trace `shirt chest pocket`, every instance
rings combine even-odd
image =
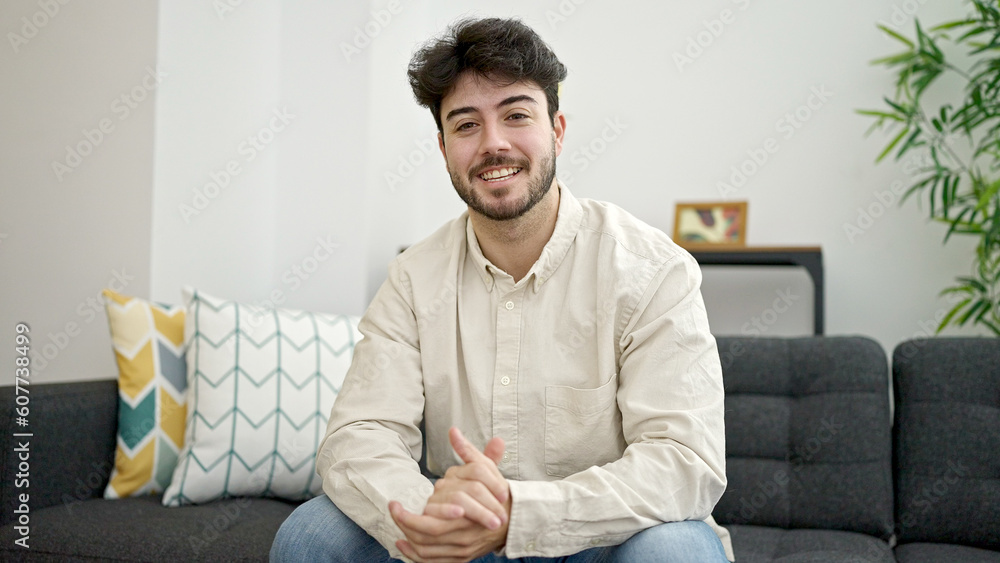
[[[621,414],[616,401],[617,377],[612,377],[609,382],[595,389],[582,389],[565,386],[547,386],[545,390],[545,471],[549,476],[564,477],[574,474],[595,465],[601,465],[620,458],[625,446],[621,425]]]

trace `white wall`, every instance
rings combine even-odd
[[[31,327],[33,368],[31,380],[37,383],[62,380],[111,378],[117,374],[103,305],[97,299],[103,287],[111,286],[129,294],[149,294],[151,256],[149,250],[156,82],[148,69],[156,68],[156,3],[113,0],[96,3],[46,3],[48,13],[34,0],[0,2],[0,26],[5,40],[0,47],[0,245],[0,365],[4,366],[1,385],[13,384],[15,323],[24,321]]]
[[[175,303],[185,283],[228,298],[359,314],[385,276],[385,265],[403,245],[411,244],[461,212],[434,142],[431,115],[412,101],[404,70],[415,47],[461,15],[519,15],[548,41],[570,70],[561,101],[569,123],[559,171],[576,195],[613,201],[669,233],[677,201],[747,199],[750,208],[748,240],[751,245],[822,245],[825,254],[828,334],[870,334],[887,348],[920,332],[949,306],[936,293],[969,267],[970,241],[941,245],[942,228],[928,224],[914,202],[890,206],[860,235],[849,238],[843,229],[906,176],[901,164],[873,165],[885,136],[863,137],[869,123],[853,110],[873,106],[892,88],[890,76],[867,62],[896,48],[875,29],[875,21],[912,26],[911,9],[926,23],[952,17],[952,4],[894,0],[830,3],[741,0],[677,3],[558,0],[493,3],[479,1],[243,2],[222,14],[210,2],[179,0],[168,2],[69,3],[23,49],[1,48],[4,73],[0,141],[0,288],[7,296],[0,318],[3,327],[27,319],[43,344],[71,320],[84,328],[45,369],[44,380],[95,379],[114,373],[104,316],[82,317],[76,309],[123,267],[135,278],[125,292]],[[766,334],[805,334],[811,329],[810,283],[802,271],[705,268],[705,292],[715,332],[736,333],[771,306],[776,291],[801,296]],[[117,129],[79,168],[58,183],[49,164],[106,116]],[[159,69],[163,82],[123,121],[109,111],[110,101],[141,83],[146,65]],[[719,185],[770,137],[778,150],[733,194]],[[39,6],[28,0],[0,4],[5,29],[16,30]],[[679,69],[674,58],[700,36],[706,45]],[[268,143],[250,159],[248,136]],[[226,165],[233,166],[227,186],[214,191],[209,182],[224,181]],[[809,116],[790,130],[787,113]],[[0,347],[0,362],[11,362],[11,351]],[[727,9],[730,23],[714,24]],[[597,142],[606,129],[613,142]]]
[[[190,284],[207,292],[244,301],[360,314],[364,309],[365,193],[362,168],[364,153],[367,65],[362,61],[349,62],[341,54],[336,41],[366,16],[363,5],[302,2],[247,2],[225,10],[197,0],[160,3],[160,64],[171,72],[171,81],[163,85],[157,115],[152,297],[177,302],[182,285]]]
[[[172,304],[180,301],[180,287],[185,284],[242,300],[256,300],[267,291],[274,268],[275,226],[275,201],[280,134],[258,152],[247,140],[268,127],[273,110],[283,108],[280,79],[281,11],[276,3],[250,3],[228,12],[217,13],[210,2],[160,2],[160,23],[158,31],[159,65],[168,75],[161,86],[156,118],[151,297]]]
[[[560,105],[568,116],[566,145],[557,167],[576,195],[612,201],[670,233],[675,202],[732,199],[749,200],[748,243],[760,246],[823,246],[826,274],[826,328],[828,334],[864,334],[878,339],[889,352],[901,340],[928,332],[951,306],[936,294],[969,268],[972,242],[957,239],[942,247],[943,228],[928,224],[916,203],[880,205],[897,180],[910,185],[900,164],[873,165],[886,137],[863,137],[870,122],[853,111],[876,106],[893,85],[889,74],[867,63],[897,48],[874,28],[878,20],[910,32],[913,10],[928,23],[955,17],[952,6],[915,1],[829,3],[736,1],[611,3],[573,0],[495,3],[456,1],[435,1],[433,9],[412,9],[409,2],[373,46],[373,111],[369,185],[379,202],[369,225],[385,240],[372,239],[369,296],[385,274],[384,261],[415,232],[428,233],[460,210],[439,160],[421,166],[394,192],[377,180],[396,169],[417,141],[434,133],[430,116],[410,100],[404,69],[414,47],[462,15],[520,16],[551,44],[569,70]],[[797,298],[762,334],[808,334],[812,327],[812,285],[805,273],[796,269],[724,268],[705,268],[705,293],[713,329],[721,335],[760,331],[752,321],[767,316],[779,294]],[[739,188],[730,181],[733,171],[768,141],[773,153]],[[873,206],[877,217],[869,225],[858,212]],[[864,234],[848,236],[844,225],[860,223]],[[399,221],[413,214],[409,232]],[[612,143],[599,141],[605,130]]]

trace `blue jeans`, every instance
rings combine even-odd
[[[340,511],[326,495],[321,495],[298,507],[280,527],[269,555],[272,562],[299,562],[386,563],[394,561],[380,544]],[[570,556],[552,558],[534,557],[511,559],[490,554],[475,560],[475,563],[496,563],[514,561],[537,563],[559,562],[566,563],[654,562],[685,563],[727,562],[722,545],[716,533],[702,521],[685,521],[658,525],[636,534],[619,546],[591,548]]]

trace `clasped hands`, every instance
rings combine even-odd
[[[505,544],[511,506],[510,486],[497,467],[505,449],[503,440],[496,437],[490,440],[482,453],[466,439],[458,428],[451,427],[449,437],[453,448],[465,465],[453,466],[438,480],[422,514],[408,513],[397,500],[389,503],[390,513],[406,539],[397,540],[396,546],[404,555],[420,563],[464,563],[498,549]]]

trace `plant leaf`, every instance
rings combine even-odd
[[[946,315],[942,320],[937,328],[937,332],[940,333],[949,323],[954,316],[972,301],[971,297],[963,300],[954,306]]]
[[[855,110],[855,113],[862,115],[877,117],[888,119],[901,122],[906,120],[898,114],[883,111],[875,110]]]
[[[950,22],[943,23],[934,27],[929,31],[941,31],[951,29],[958,27],[970,25],[977,23],[977,20],[969,19],[964,20],[958,20]]]
[[[910,128],[911,127],[907,126],[896,136],[877,158],[875,162],[880,162],[889,154],[890,154],[895,147],[903,138],[906,135],[910,132]]]
[[[892,66],[909,61],[917,57],[917,55],[909,51],[908,51],[872,60],[869,64],[875,66],[879,65]]]
[[[973,306],[958,319],[957,324],[960,326],[964,326],[972,316],[986,304],[985,300],[979,299],[973,305]]]
[[[885,33],[903,43],[912,49],[916,45],[909,39],[888,27],[878,23],[877,27]]]

